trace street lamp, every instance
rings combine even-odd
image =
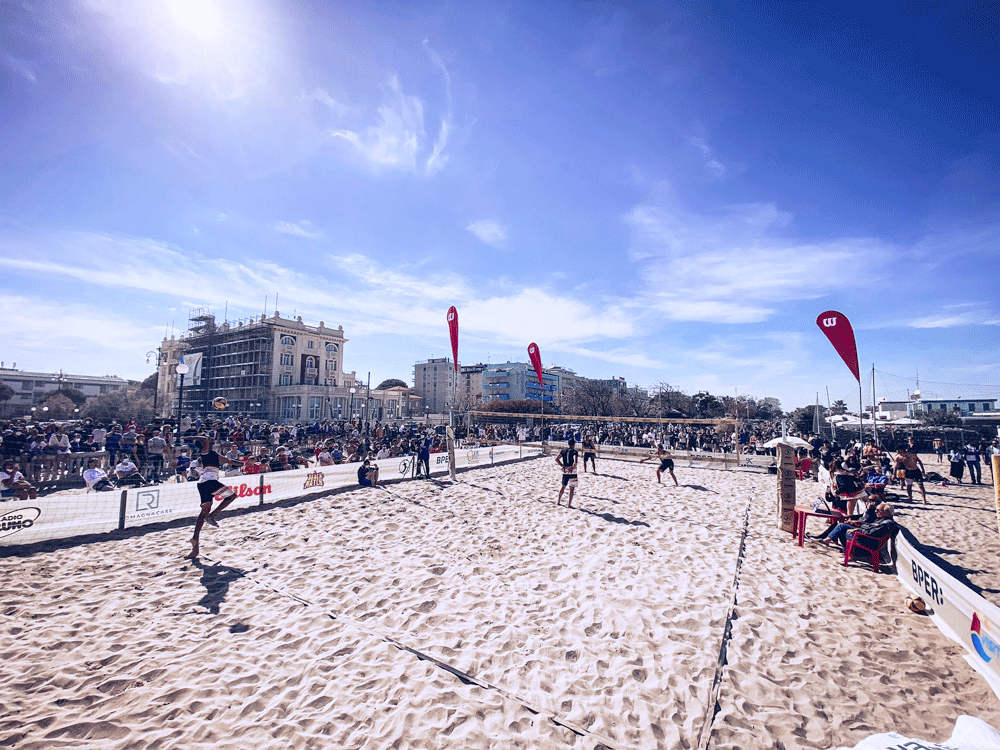
[[[349,409],[349,420],[353,420],[354,413],[353,412],[353,406],[354,394],[358,391],[354,386],[349,389],[350,396]]]
[[[149,364],[152,357],[156,356],[157,370],[157,377],[154,389],[154,404],[153,404],[154,420],[158,415],[157,408],[158,400],[159,382],[160,350],[151,350],[146,353],[146,363]]]
[[[180,376],[177,411],[177,444],[179,445],[181,441],[180,426],[181,428],[181,415],[183,394],[184,380],[185,376],[189,371],[189,367],[182,362],[181,362],[176,365],[176,371]]]

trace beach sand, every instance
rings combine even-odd
[[[457,481],[410,481],[381,489],[340,492],[296,505],[225,516],[219,530],[205,529],[199,563],[182,560],[192,529],[176,528],[0,558],[4,678],[0,683],[0,745],[21,748],[245,748],[249,747],[426,748],[694,748],[703,737],[711,748],[826,748],[852,745],[871,733],[891,730],[936,741],[946,739],[957,716],[966,712],[1000,727],[1000,702],[928,619],[903,608],[905,593],[895,578],[860,566],[840,567],[841,555],[818,546],[799,547],[775,527],[775,476],[677,468],[681,487],[655,483],[655,465],[600,460],[598,476],[582,475],[574,509],[555,506],[559,472],[551,457],[463,472]],[[898,519],[918,536],[945,523],[955,526],[951,544],[973,556],[999,552],[994,516],[991,533],[968,519],[982,515],[990,488],[956,488],[925,508],[904,506]],[[717,711],[709,709],[742,543],[745,547]],[[800,498],[816,496],[816,484],[799,482]],[[995,577],[979,573],[978,584],[996,588]]]

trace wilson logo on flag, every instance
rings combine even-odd
[[[855,378],[860,382],[860,375],[855,337],[851,323],[845,315],[836,311],[827,311],[822,313],[817,317],[816,322],[851,371]]]

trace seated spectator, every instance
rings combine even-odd
[[[331,454],[334,462],[334,464],[340,464],[344,462],[344,455],[339,444],[336,444]]]
[[[377,465],[372,465],[369,459],[364,459],[357,472],[358,480],[359,485],[365,487],[377,487],[379,473],[379,469]]]
[[[142,477],[139,473],[138,466],[133,462],[132,457],[128,454],[122,454],[118,462],[114,468],[118,486],[138,486],[145,483]]]
[[[894,508],[888,503],[880,503],[876,508],[876,520],[868,523],[862,522],[856,529],[852,523],[841,523],[836,525],[827,537],[845,549],[848,541],[856,531],[877,539],[884,539],[896,533],[899,527],[893,518]]]
[[[864,476],[864,488],[866,493],[870,496],[876,497],[884,500],[886,489],[888,485],[888,478],[877,466],[871,465],[866,468]]]
[[[31,485],[17,468],[16,461],[8,460],[3,463],[3,467],[0,471],[0,500],[8,500],[12,498],[19,500],[35,499],[37,495],[37,489]]]
[[[328,448],[322,447],[317,455],[319,466],[329,466],[334,465],[335,462],[333,457]]]
[[[92,458],[88,460],[88,468],[83,472],[83,476],[89,491],[109,491],[115,489],[115,485],[110,479],[108,475],[100,466],[100,459],[96,458]]]

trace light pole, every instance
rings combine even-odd
[[[348,421],[353,421],[354,416],[353,407],[354,394],[358,391],[354,386],[349,389],[350,396],[349,407],[349,412]]]
[[[153,405],[154,419],[158,416],[157,407],[158,402],[159,380],[160,352],[159,350],[151,350],[146,353],[147,358],[146,363],[149,364],[152,357],[156,357],[157,370],[156,375],[157,375],[156,382],[154,386],[154,403]]]
[[[189,371],[189,367],[181,361],[176,366],[176,371],[180,376],[177,411],[177,445],[180,445],[181,439],[181,415],[183,395],[184,380],[185,376]]]

